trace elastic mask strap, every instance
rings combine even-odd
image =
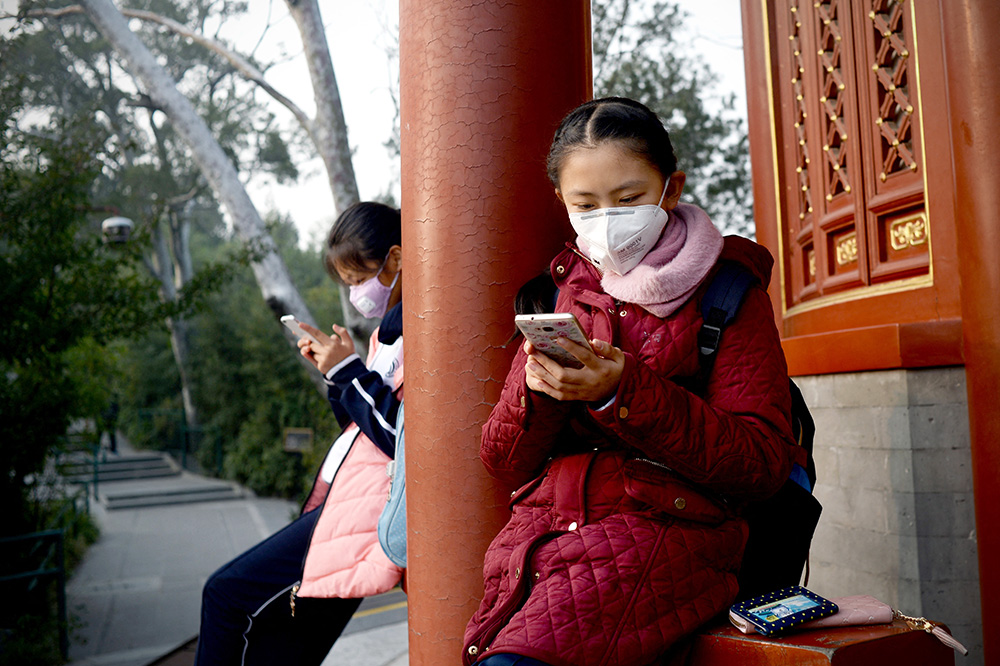
[[[670,182],[670,181],[669,177],[667,179],[664,186],[663,192],[661,193],[661,197],[657,205],[659,207],[661,207],[667,190]]]

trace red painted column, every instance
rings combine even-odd
[[[463,631],[482,595],[482,559],[487,545],[507,519],[506,502],[510,489],[497,487],[477,459],[481,428],[498,396],[514,350],[503,346],[514,330],[512,300],[518,287],[543,269],[571,232],[546,178],[543,160],[560,117],[591,95],[589,2],[585,0],[483,2],[476,0],[400,0],[402,194],[407,426],[408,577],[410,664],[460,664]]]
[[[1000,152],[1000,135],[996,130],[1000,101],[1000,73],[995,64],[995,55],[1000,49],[1000,3],[977,0],[939,0],[942,19],[955,178],[956,216],[964,346],[969,407],[985,664],[1000,663],[1000,576],[1000,485],[1000,411],[997,407],[997,394],[1000,387],[1000,170],[996,169]]]

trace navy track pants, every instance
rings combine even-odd
[[[203,590],[200,632],[195,661],[196,666],[218,666],[292,664],[304,666],[320,665],[359,605],[362,599],[318,599],[296,598],[295,617],[291,615],[290,596],[292,586],[300,579],[303,561],[313,527],[320,511],[314,509],[218,569],[208,580]]]

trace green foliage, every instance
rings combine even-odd
[[[644,103],[658,114],[669,130],[681,170],[686,171],[685,199],[704,208],[724,232],[753,235],[752,193],[750,177],[747,133],[742,121],[734,112],[735,100],[731,94],[718,101],[718,110],[709,105],[717,78],[697,56],[697,51],[684,41],[684,13],[671,0],[596,0],[592,3],[595,96],[614,95],[628,97]]]
[[[17,600],[0,608],[0,666],[32,664],[47,666],[64,663],[59,652],[59,618],[57,612],[57,578],[33,579],[6,582],[0,589],[6,599]],[[47,480],[33,488],[38,501],[30,505],[35,514],[31,521],[41,529],[49,530],[60,529],[63,533],[63,565],[68,576],[80,561],[88,546],[97,541],[98,529],[90,514],[81,509],[80,499],[86,496],[78,490],[76,495],[66,496],[59,485],[51,485]],[[60,566],[55,540],[24,540],[0,545],[0,576]],[[70,608],[68,620],[71,629],[76,621]]]
[[[201,434],[195,454],[202,468],[212,473],[220,467],[217,453],[222,451],[221,474],[248,486],[258,494],[298,498],[313,478],[322,453],[339,430],[327,402],[300,361],[261,296],[249,268],[241,265],[234,269],[232,279],[204,296],[205,307],[188,320],[194,330],[188,359],[194,396],[201,418]],[[136,447],[171,448],[181,435],[180,382],[166,333],[158,329],[131,344],[122,352],[122,408],[119,426]],[[317,250],[300,250],[294,226],[287,220],[272,219],[268,224],[294,279],[312,311],[321,314],[320,325],[327,330],[341,313],[336,286],[325,273]],[[192,236],[192,253],[198,262],[209,262],[234,250],[232,242],[198,232]],[[285,427],[313,427],[316,452],[301,457],[283,451],[282,433]]]
[[[212,307],[198,319],[199,334],[192,347],[194,380],[206,430],[206,447],[214,451],[216,437],[223,444],[225,476],[241,482],[260,494],[297,497],[314,476],[316,460],[306,468],[296,456],[283,451],[282,433],[285,427],[309,427],[314,429],[316,446],[325,450],[338,429],[327,401],[316,388],[260,297],[248,273],[213,298]],[[340,312],[336,287],[324,274],[317,253],[298,251],[294,227],[288,222],[272,221],[272,233],[285,250],[285,259],[296,282],[313,312],[325,312],[329,318]]]
[[[0,504],[5,507],[0,535],[29,530],[25,478],[41,470],[47,455],[57,446],[72,419],[93,418],[107,394],[96,388],[113,376],[112,364],[103,359],[107,343],[154,322],[161,316],[154,287],[137,267],[135,254],[102,244],[97,215],[90,213],[90,189],[101,170],[93,147],[106,137],[84,117],[56,118],[46,134],[18,132],[14,121],[21,109],[23,80],[7,75],[0,77],[0,294],[5,324],[0,329]]]
[[[27,612],[14,619],[14,624],[8,628],[0,629],[0,666],[51,666],[64,663],[59,653],[58,632],[58,619],[45,608],[43,615],[36,612]]]

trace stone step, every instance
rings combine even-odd
[[[97,462],[97,479],[99,483],[137,479],[175,476],[181,473],[180,466],[166,453],[145,453],[106,458]],[[84,457],[78,457],[62,464],[59,469],[62,477],[72,483],[82,483],[94,481],[94,462]]]
[[[213,501],[239,499],[245,496],[244,491],[236,484],[220,481],[189,479],[184,478],[187,482],[182,485],[147,484],[143,487],[137,487],[131,483],[129,488],[121,488],[119,483],[108,487],[98,487],[97,500],[109,510]]]

